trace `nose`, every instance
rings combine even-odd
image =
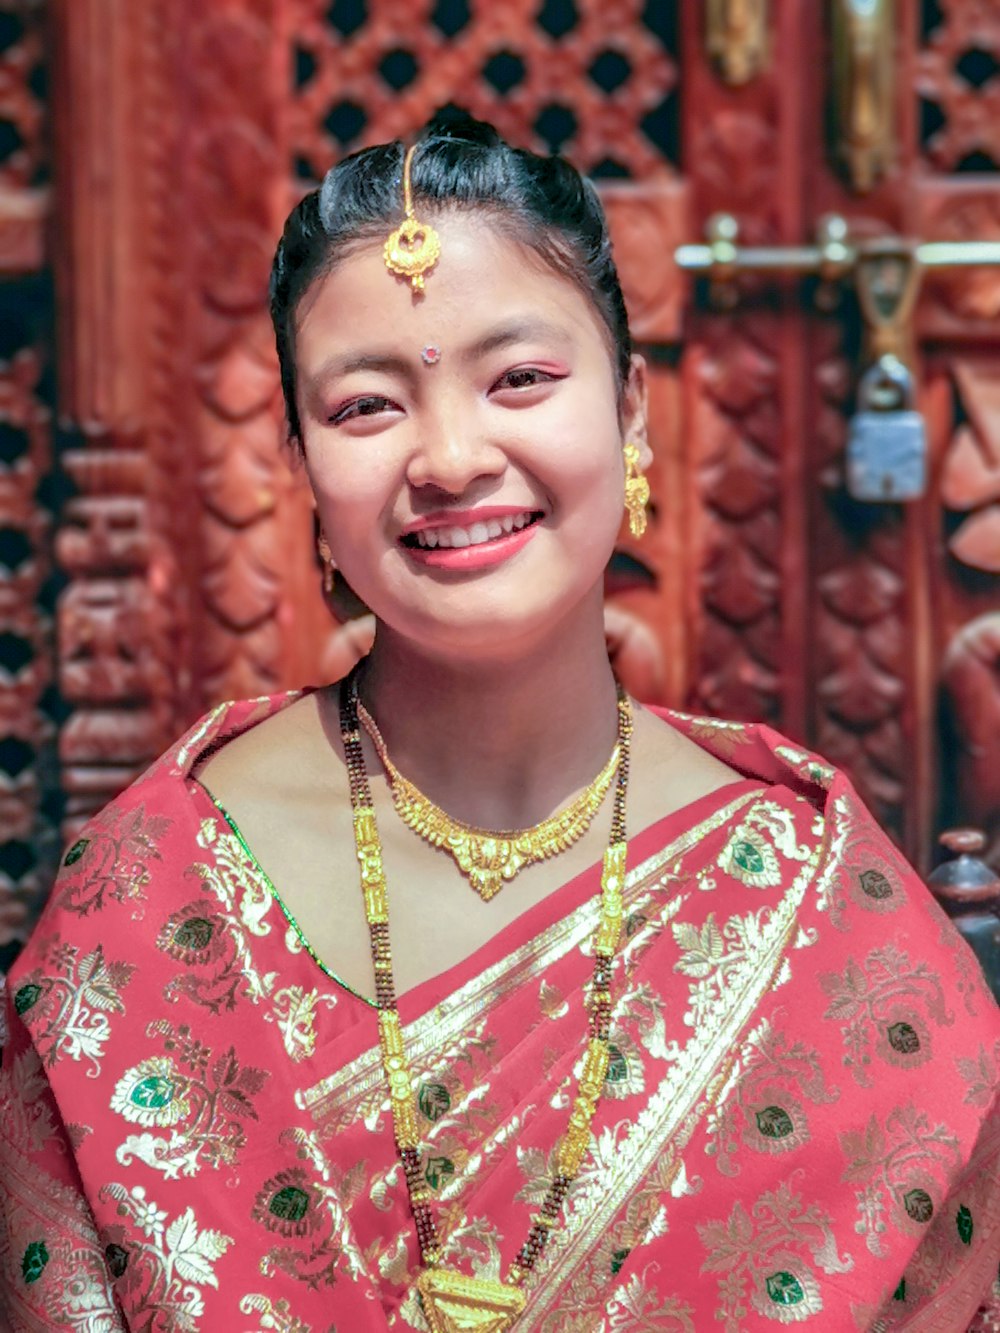
[[[473,413],[453,409],[428,414],[420,421],[419,438],[409,458],[406,473],[408,482],[415,488],[432,487],[456,495],[463,494],[479,477],[496,477],[502,473],[506,465],[506,455],[497,443],[489,438]]]

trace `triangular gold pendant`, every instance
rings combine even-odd
[[[524,1308],[526,1299],[524,1293],[516,1287],[495,1280],[469,1277],[453,1270],[429,1269],[422,1273],[417,1282],[426,1315],[433,1333],[506,1333]]]

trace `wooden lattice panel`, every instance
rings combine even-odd
[[[359,0],[296,0],[295,53],[298,85],[293,104],[292,138],[299,176],[318,180],[336,158],[366,144],[409,135],[441,105],[455,103],[491,122],[509,139],[539,151],[563,150],[579,168],[596,176],[644,178],[667,174],[675,152],[676,116],[672,96],[678,72],[664,41],[670,21],[639,0],[467,0],[379,0],[367,7]]]
[[[45,72],[43,61],[44,7],[39,3],[14,5],[8,0],[0,6],[0,190],[23,189],[40,185],[47,176],[48,155],[46,137],[48,125],[44,100]]]
[[[944,172],[979,172],[1000,169],[1000,11],[992,0],[941,0],[925,6],[924,43],[918,62],[915,89],[921,98],[921,147],[931,167]]]

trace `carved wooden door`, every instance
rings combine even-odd
[[[728,309],[675,264],[676,246],[699,240],[712,214],[732,214],[746,243],[794,246],[810,240],[822,214],[839,213],[858,236],[997,237],[1000,232],[1000,12],[986,0],[897,1],[892,19],[892,80],[834,84],[834,28],[859,7],[837,0],[148,0],[3,0],[0,6],[0,256],[3,309],[20,311],[0,362],[0,664],[5,674],[0,749],[0,948],[22,936],[44,892],[61,841],[212,702],[322,679],[330,622],[320,597],[308,494],[281,454],[281,406],[263,293],[274,243],[289,204],[345,150],[413,130],[441,103],[458,102],[531,147],[562,149],[603,188],[636,336],[651,365],[653,523],[641,544],[624,538],[608,578],[625,669],[649,698],[727,716],[761,718],[845,765],[885,825],[924,866],[940,823],[970,820],[1000,837],[1000,396],[993,367],[1000,287],[994,269],[965,269],[927,280],[916,317],[919,397],[930,428],[931,482],[925,499],[908,505],[863,505],[847,498],[843,474],[845,428],[861,358],[860,321],[849,286],[820,309],[812,280],[775,274],[737,283]],[[53,270],[56,290],[54,340],[45,275]]]

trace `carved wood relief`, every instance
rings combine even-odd
[[[12,955],[47,891],[59,845],[55,741],[59,707],[54,695],[52,511],[58,497],[52,485],[51,307],[44,269],[44,230],[48,212],[48,120],[42,91],[45,78],[44,13],[40,5],[23,5],[13,12],[0,12],[0,969]]]

